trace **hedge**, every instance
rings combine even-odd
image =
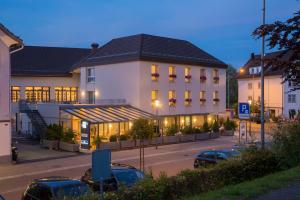
[[[204,168],[193,170],[185,170],[174,176],[168,177],[165,175],[161,175],[157,180],[149,179],[145,179],[131,188],[121,189],[114,193],[107,193],[105,200],[156,200],[160,199],[167,200],[173,200],[180,199],[185,196],[193,195],[220,188],[226,185],[239,183],[245,181],[257,178],[280,170],[279,162],[276,157],[271,151],[263,150],[255,150],[250,152],[245,152],[242,156],[240,160],[229,160],[219,164],[211,168],[203,169]]]

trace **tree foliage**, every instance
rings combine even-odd
[[[229,95],[229,100],[226,96],[226,101],[228,106],[228,99],[229,101],[229,107],[232,108],[235,102],[236,103],[238,100],[238,84],[236,76],[237,71],[233,66],[229,65],[227,69],[226,74],[228,82],[226,84],[230,83],[229,84],[229,88],[227,85],[226,91],[227,93],[225,94]]]
[[[149,120],[145,119],[141,119],[143,118],[136,120],[133,123],[132,127],[130,131],[130,135],[135,139],[145,139],[152,138],[154,134],[154,127],[152,123]]]
[[[300,89],[300,10],[295,13],[293,17],[283,22],[279,21],[275,21],[274,23],[270,24],[263,25],[259,27],[253,32],[253,36],[257,39],[261,38],[264,35],[270,49],[276,49],[283,50],[279,55],[271,59],[266,61],[267,65],[270,65],[275,68],[282,69],[283,73],[284,82],[288,81],[291,82],[294,87],[290,90],[296,90]]]

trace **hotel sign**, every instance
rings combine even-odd
[[[90,149],[90,125],[88,121],[86,121],[82,120],[81,123],[81,148],[84,149]]]

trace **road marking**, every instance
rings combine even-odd
[[[62,167],[51,169],[44,170],[32,172],[27,172],[22,174],[0,177],[0,181],[4,181],[4,180],[20,178],[26,176],[31,176],[54,172],[59,171],[69,170],[78,168],[89,167],[92,165],[90,164],[79,164],[81,165],[77,165]],[[188,149],[182,150],[172,151],[160,153],[151,154],[149,155],[145,155],[145,158],[148,158],[153,157],[166,155],[180,153],[192,151],[197,151],[205,149],[222,148],[228,147],[229,145],[228,146],[224,145],[225,146],[213,145],[215,146],[210,146],[210,148],[206,147],[201,147]],[[134,156],[130,157],[117,159],[113,159],[112,162],[119,162],[126,161],[135,160],[139,159],[139,156]]]

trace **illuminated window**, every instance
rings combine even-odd
[[[18,102],[20,99],[20,87],[16,86],[12,86],[11,89],[11,101],[14,102]]]
[[[204,69],[200,69],[200,80],[203,84],[205,82],[207,78],[206,77],[206,70]]]
[[[173,82],[176,78],[177,77],[176,73],[175,68],[174,66],[169,66],[169,81]]]
[[[216,104],[220,101],[219,96],[219,92],[218,91],[214,91],[213,94],[213,98],[214,104]]]
[[[206,101],[206,96],[205,91],[200,91],[200,101],[203,105]]]
[[[248,101],[252,101],[252,96],[248,96]]]
[[[152,90],[151,93],[151,98],[153,104],[154,102],[154,101],[158,99],[158,90]]]
[[[63,102],[67,103],[74,102],[74,103],[78,101],[78,91],[77,87],[55,87],[55,101],[58,102]]]
[[[95,69],[93,68],[87,68],[87,82],[90,83],[94,83],[95,81]]]
[[[170,90],[168,93],[169,101],[169,106],[175,106],[176,104],[176,92],[174,90]]]
[[[185,71],[185,81],[186,83],[190,83],[192,75],[191,77],[191,69],[187,67],[186,66],[184,73]]]
[[[219,70],[218,69],[214,69],[213,72],[213,79],[214,83],[217,83],[215,84],[219,83],[219,78],[220,80],[219,75]]]
[[[49,102],[50,100],[50,87],[26,87],[25,90],[25,95],[26,101],[33,102]]]
[[[151,65],[151,80],[154,81],[158,81],[159,75],[158,70],[158,66],[156,65]]]
[[[191,96],[191,92],[188,90],[186,90],[184,94],[185,100],[185,106],[190,106],[192,102]]]

